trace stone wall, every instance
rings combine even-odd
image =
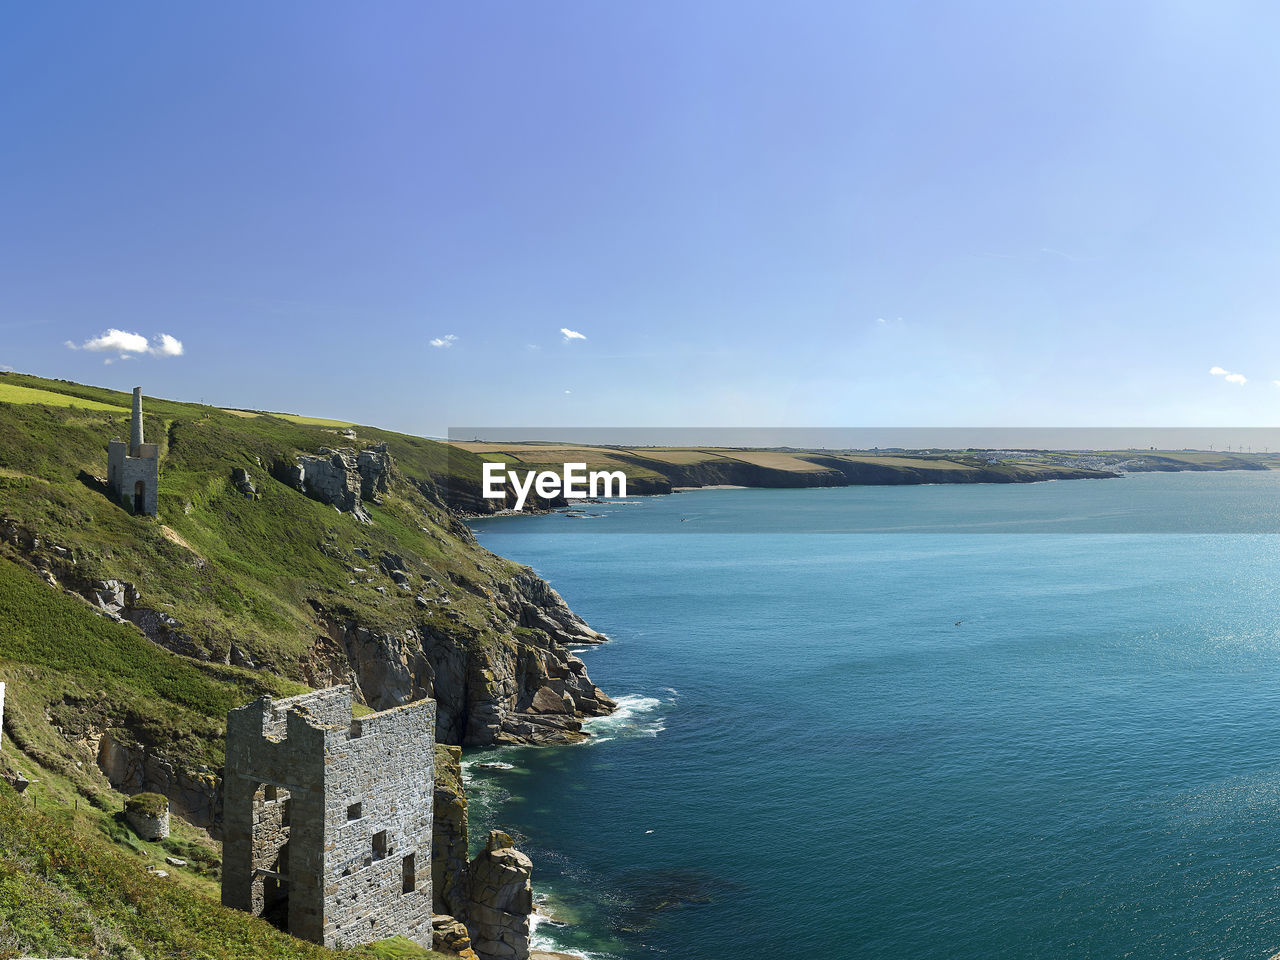
[[[108,487],[112,495],[118,502],[125,501],[133,508],[135,491],[139,482],[143,484],[143,508],[141,512],[148,515],[158,515],[158,448],[153,444],[141,444],[136,451],[140,456],[126,456],[124,441],[113,439],[108,446]]]
[[[354,720],[351,688],[344,686],[274,702],[266,698],[229,713],[224,788],[223,903],[262,915],[277,911],[281,925],[295,935],[331,947],[352,946],[398,935],[431,946],[431,852],[435,703],[423,700]]]
[[[142,795],[150,802],[145,805],[145,809],[134,800],[127,801],[125,807],[125,815],[129,824],[142,839],[148,841],[157,841],[169,836],[170,828],[169,805],[166,799],[153,794]]]

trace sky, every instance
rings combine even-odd
[[[434,436],[458,424],[597,426],[1272,426],[1280,419],[1280,133],[1280,63],[1274,55],[1280,7],[1219,2],[729,2],[155,3],[9,4],[0,11],[0,367],[178,399],[333,417]]]

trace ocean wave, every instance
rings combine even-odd
[[[592,735],[588,743],[601,743],[621,737],[655,737],[666,729],[664,717],[657,714],[658,709],[668,704],[658,698],[639,695],[626,695],[617,700],[617,709],[607,716],[591,718],[583,721],[583,728]]]
[[[561,927],[567,925],[556,923],[546,918],[540,917],[536,912],[530,915],[530,949],[537,951],[543,951],[590,960],[604,960],[609,955],[590,952],[575,948],[566,947],[556,942],[554,938],[538,932],[540,927]]]

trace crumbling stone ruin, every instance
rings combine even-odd
[[[222,903],[271,919],[291,934],[330,947],[353,946],[399,935],[430,948],[432,941],[431,841],[433,806],[435,702],[422,700],[354,720],[351,687],[341,686],[277,701],[265,697],[228,714],[224,794]]]
[[[123,440],[114,437],[108,444],[108,490],[117,501],[131,504],[134,513],[155,516],[158,511],[158,445],[144,442],[141,387],[134,387],[130,440],[127,446]]]
[[[125,804],[125,815],[129,824],[142,839],[149,841],[157,841],[169,836],[170,828],[169,801],[165,796],[153,793],[141,793],[128,799]]]

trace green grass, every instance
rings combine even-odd
[[[132,405],[123,407],[116,405],[69,395],[63,393],[6,382],[0,378],[0,403],[23,404],[39,404],[58,407],[78,407],[84,409],[129,413]]]
[[[243,418],[264,417],[276,417],[299,425],[344,428],[353,426],[352,422],[348,421],[314,417],[285,413],[247,410],[224,408],[224,412]]]
[[[26,567],[0,556],[0,676],[9,681],[6,722],[25,751],[83,783],[87,793],[93,792],[88,782],[74,774],[77,757],[68,749],[67,739],[93,730],[113,729],[114,735],[182,757],[189,766],[222,763],[221,737],[227,711],[261,695],[286,696],[307,688],[268,674],[229,667],[195,663],[156,647],[131,625],[117,624],[95,614],[87,605],[51,589]],[[57,735],[44,719],[52,715],[64,732]]]
[[[435,485],[452,461],[443,444],[360,427],[360,442],[388,442],[397,465],[396,479],[373,527],[364,526],[272,479],[271,466],[340,442],[329,429],[268,415],[244,417],[214,408],[147,398],[146,437],[162,443],[160,521],[133,517],[109,500],[91,479],[105,474],[105,444],[111,436],[128,434],[127,416],[113,417],[99,411],[0,404],[0,514],[71,552],[83,578],[122,579],[143,586],[145,604],[175,615],[214,659],[224,660],[232,642],[275,672],[300,678],[317,633],[316,602],[374,628],[416,623],[435,632],[466,635],[487,629],[486,605],[467,591],[457,591],[450,609],[463,617],[462,627],[418,609],[413,596],[437,597],[454,576],[489,585],[509,576],[514,566],[455,536],[452,517],[441,507]],[[396,553],[439,585],[420,584],[408,595],[354,550]],[[26,388],[64,391],[68,395],[107,404],[125,394],[11,374]],[[262,497],[248,502],[230,484],[231,471],[239,466],[249,471]],[[351,585],[353,565],[369,567],[376,583]],[[161,523],[191,546],[190,551],[170,541]]]
[[[366,960],[377,958],[445,958],[404,941],[343,951],[330,951],[294,938],[245,913],[228,909],[170,879],[147,874],[144,862],[83,828],[79,814],[72,810],[34,811],[6,785],[0,785],[0,957],[64,955],[111,957],[144,956],[150,960],[319,960],[338,957]]]
[[[125,802],[125,809],[127,813],[155,818],[160,816],[166,812],[169,806],[168,800],[164,795],[153,793],[140,793],[129,797]]]

